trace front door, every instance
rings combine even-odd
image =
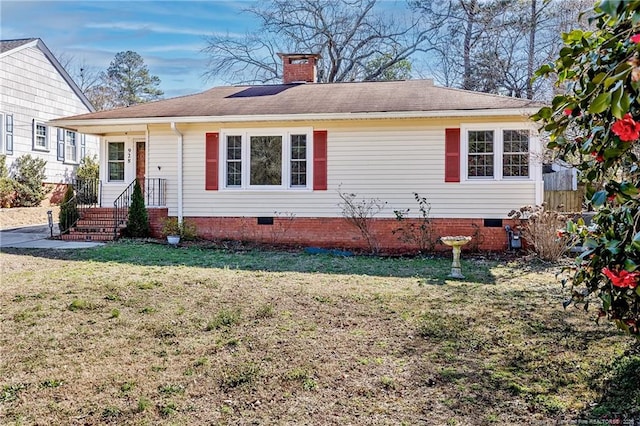
[[[143,191],[145,187],[144,182],[146,170],[146,164],[145,141],[136,141],[136,177]]]

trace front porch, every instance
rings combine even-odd
[[[97,180],[77,180],[73,182],[74,194],[73,198],[61,206],[60,223],[60,238],[64,240],[83,241],[112,241],[118,239],[126,227],[128,216],[128,211],[136,181],[140,182],[145,203],[151,217],[153,209],[159,211],[152,214],[155,217],[157,213],[163,216],[167,216],[166,200],[167,180],[160,178],[144,178],[133,180],[112,203],[103,203],[103,193],[101,181]]]

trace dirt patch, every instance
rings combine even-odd
[[[54,222],[58,223],[59,206],[48,206],[46,207],[33,207],[11,208],[0,208],[0,229],[10,229],[23,226],[47,224],[48,222],[47,211],[51,210],[53,215]]]

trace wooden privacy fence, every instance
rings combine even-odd
[[[547,207],[547,209],[568,212],[581,212],[585,194],[584,186],[578,186],[578,189],[574,191],[568,190],[558,190],[544,191],[544,201]]]
[[[584,186],[577,185],[577,181],[576,170],[569,168],[565,168],[549,173],[543,173],[544,189],[544,202],[549,210],[569,212],[581,212],[585,194]]]

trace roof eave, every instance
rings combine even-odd
[[[458,117],[485,117],[518,116],[527,117],[537,112],[539,108],[526,107],[525,108],[486,109],[464,110],[375,112],[329,113],[283,114],[241,115],[207,116],[152,117],[132,118],[96,119],[60,119],[51,121],[47,124],[54,126],[71,128],[80,127],[120,125],[136,125],[176,123],[193,123],[222,122],[226,123],[247,122],[303,121],[332,120],[355,120],[388,119],[435,118]]]

